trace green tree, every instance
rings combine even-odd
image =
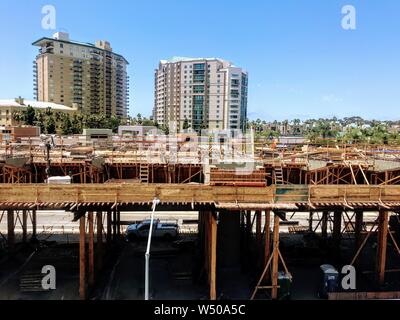
[[[136,119],[137,123],[137,124],[141,125],[143,121],[141,113],[138,113],[137,116],[137,121]]]
[[[14,111],[12,114],[12,118],[15,122],[19,123],[24,122],[24,118],[22,113],[18,111]]]
[[[47,117],[46,120],[45,129],[47,134],[55,134],[56,132],[56,123],[53,116],[49,116],[51,117]]]
[[[169,135],[169,127],[167,125],[163,125],[161,128],[162,132],[163,131],[165,135]]]
[[[34,119],[35,119],[33,124],[39,127],[40,127],[41,132],[46,132],[45,122],[46,118],[43,112],[38,110],[39,111],[36,111]],[[28,124],[30,123],[25,120],[25,123]]]
[[[68,135],[73,133],[72,123],[68,114],[66,114],[62,117],[61,124],[61,130],[63,135]]]
[[[144,126],[156,126],[154,121],[150,119],[146,118],[144,118],[142,124]]]
[[[183,129],[186,130],[190,128],[189,122],[187,118],[188,117],[185,117],[183,125]]]
[[[110,129],[112,129],[114,133],[118,131],[118,128],[121,122],[120,118],[117,117],[113,115],[108,119],[108,123],[107,127]]]
[[[32,106],[28,105],[26,109],[23,112],[22,118],[26,125],[30,125],[33,126],[35,122],[36,118],[35,114],[36,116],[35,110]]]
[[[74,134],[81,134],[82,132],[83,125],[84,121],[84,116],[81,114],[74,114],[72,118],[71,125],[71,133]]]

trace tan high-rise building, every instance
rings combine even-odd
[[[127,116],[129,102],[128,98],[129,88],[129,78],[126,71],[128,62],[124,57],[113,52],[108,41],[97,41],[96,45],[71,41],[68,34],[59,32],[54,34],[53,38],[41,38],[32,44],[39,47],[39,54],[34,62],[35,98],[39,101],[52,102],[68,106],[76,106],[82,113],[103,113],[108,116],[115,115],[122,118]]]
[[[161,125],[169,125],[173,122],[179,130],[184,129],[185,123],[191,128],[198,132],[202,129],[218,130],[237,129],[245,130],[247,111],[248,76],[247,72],[225,60],[213,58],[185,58],[175,57],[168,61],[162,60],[155,72],[155,102],[153,112],[153,118]]]

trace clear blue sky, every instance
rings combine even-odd
[[[51,36],[55,31],[41,29],[42,7],[48,4],[54,5],[57,11],[57,31],[68,31],[72,39],[85,42],[93,42],[97,39],[108,39],[115,51],[125,56],[130,63],[128,71],[131,78],[130,114],[150,115],[153,103],[153,73],[160,59],[166,59],[174,56],[219,57],[229,60],[249,71],[249,97],[248,114],[251,119],[260,118],[268,120],[335,116],[340,117],[358,115],[371,119],[400,119],[400,1],[396,0],[279,0],[274,1],[260,0],[237,1],[233,0],[168,0],[127,1],[63,0],[0,0],[0,99],[13,98],[20,95],[26,98],[32,98],[32,63],[38,50],[30,44],[41,36]],[[341,7],[347,4],[353,5],[357,11],[357,30],[344,31],[341,26]]]

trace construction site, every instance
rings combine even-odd
[[[254,138],[219,134],[199,138],[196,134],[161,135],[83,139],[79,136],[24,138],[0,147],[0,299],[144,299],[146,240],[127,241],[127,226],[150,217],[156,199],[155,218],[176,221],[180,231],[176,239],[154,239],[151,249],[150,262],[150,299],[248,300],[253,299],[322,299],[320,286],[324,284],[320,265],[331,265],[340,279],[343,266],[353,266],[356,271],[356,287],[348,291],[339,285],[324,298],[336,300],[400,299],[400,148],[384,146],[346,145],[276,144],[272,146]],[[45,291],[41,285],[42,269],[45,264],[54,266],[57,272],[57,289]],[[68,177],[68,183],[63,183],[51,177]]]

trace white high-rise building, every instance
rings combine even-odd
[[[187,58],[175,57],[168,61],[162,60],[155,72],[155,102],[153,112],[153,118],[161,125],[169,126],[173,122],[181,130],[188,126],[198,132],[202,129],[218,130],[229,129],[240,129],[245,131],[247,112],[248,73],[225,60],[214,58]]]

